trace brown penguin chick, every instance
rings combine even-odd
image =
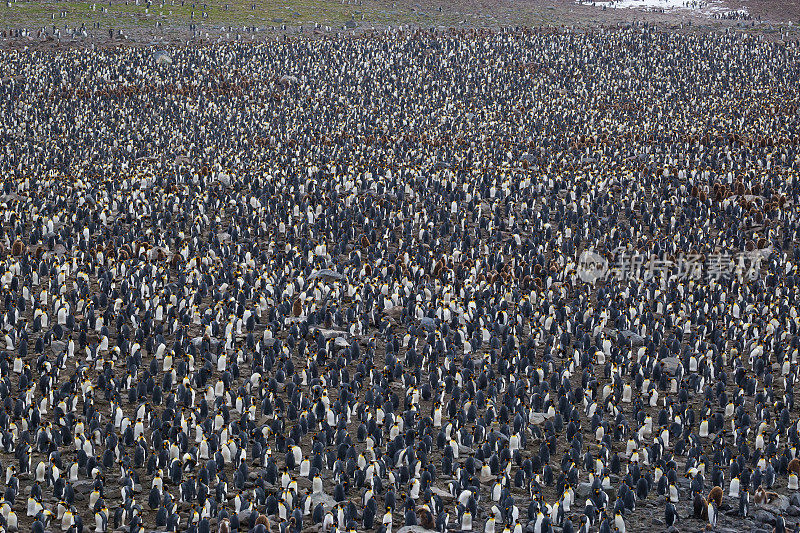
[[[718,486],[714,486],[711,490],[708,496],[707,501],[716,503],[718,507],[722,504],[723,492],[722,488]]]
[[[693,501],[693,517],[696,518],[706,520],[708,516],[708,504],[705,498],[699,493],[695,493]]]
[[[300,298],[296,298],[294,301],[292,308],[292,313],[294,317],[298,317],[301,315],[302,309],[302,304],[300,300]]]
[[[361,246],[362,248],[366,248],[369,247],[370,243],[368,238],[364,235],[362,234],[360,241]]]
[[[256,520],[255,525],[257,526],[260,524],[264,525],[266,529],[266,531],[270,532],[271,530],[271,524],[267,516],[266,515],[260,514]]]
[[[21,240],[20,239],[16,239],[13,244],[12,247],[12,254],[17,257],[21,256],[24,250],[24,246]]]
[[[443,261],[440,259],[435,265],[433,273],[433,277],[435,278],[439,278],[441,274],[444,267]]]
[[[218,527],[218,533],[230,533],[230,523],[229,521],[226,517],[225,519],[221,520]]]
[[[764,504],[767,500],[767,496],[766,491],[760,485],[756,490],[754,494],[754,504],[759,505]]]
[[[531,288],[532,282],[533,284],[532,279],[530,275],[526,275],[523,279],[521,284],[524,291],[525,290],[529,290]]]
[[[431,511],[424,507],[417,507],[416,512],[417,516],[419,525],[424,528],[430,530],[435,530],[435,524]]]
[[[800,476],[800,459],[796,458],[794,458],[788,463],[787,467],[787,471],[789,474],[793,473],[799,476]]]

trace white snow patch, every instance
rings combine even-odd
[[[618,9],[639,9],[651,11],[663,11],[682,10],[693,11],[705,14],[732,12],[737,11],[742,14],[746,14],[748,9],[742,8],[735,10],[731,9],[720,2],[716,1],[700,0],[596,0],[592,1],[580,0],[576,0],[578,4]]]

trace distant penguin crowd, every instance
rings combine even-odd
[[[620,533],[644,531],[800,531],[800,415],[794,397],[800,347],[800,177],[800,46],[742,33],[669,33],[641,25],[610,30],[526,29],[374,32],[363,36],[225,44],[154,51],[147,47],[51,51],[19,50],[0,55],[0,532],[383,533]]]

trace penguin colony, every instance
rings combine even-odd
[[[731,34],[682,35],[632,27],[603,32],[537,31],[391,32],[355,38],[220,45],[172,50],[171,64],[157,64],[148,48],[2,54],[0,326],[0,527],[2,531],[383,532],[434,530],[496,533],[673,530],[797,531],[800,424],[793,391],[798,374],[798,212],[800,155],[797,104],[799,45]],[[763,259],[757,276],[688,276],[673,267],[654,276],[607,277],[590,284],[580,277],[578,257],[589,249],[611,261],[617,248],[659,257],[755,252]]]

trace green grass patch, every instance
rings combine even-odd
[[[0,8],[0,21],[14,25],[26,23],[35,26],[74,24],[85,24],[90,27],[99,22],[101,28],[132,26],[155,25],[158,20],[165,26],[195,23],[199,26],[252,24],[271,25],[286,24],[291,26],[315,23],[338,25],[354,19],[360,25],[427,21],[436,17],[425,9],[405,8],[398,9],[393,3],[383,1],[343,2],[335,0],[289,0],[279,1],[255,0],[207,1],[169,0],[148,3],[140,0],[138,4],[133,0],[124,1],[116,0],[101,2],[43,0],[18,0]]]

